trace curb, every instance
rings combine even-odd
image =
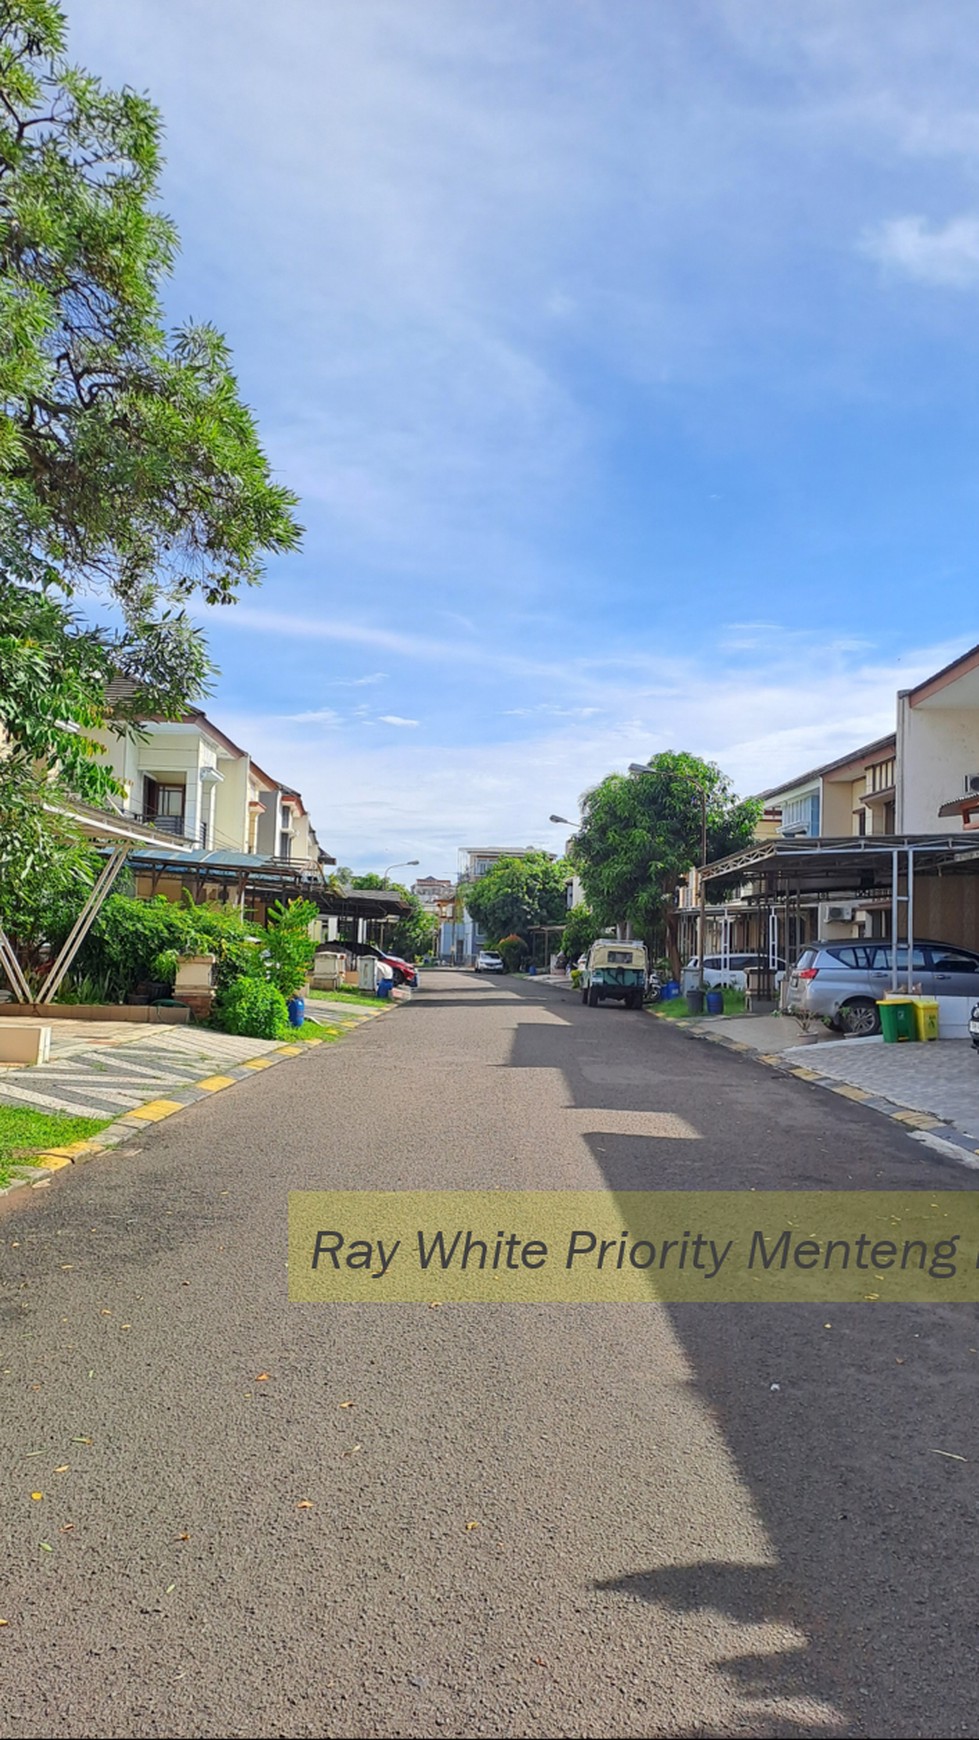
[[[753,1047],[718,1032],[692,1030],[683,1022],[663,1016],[653,1009],[650,1014],[669,1023],[672,1028],[684,1030],[689,1038],[717,1045],[751,1059],[780,1073],[819,1087],[886,1117],[898,1124],[903,1132],[919,1142],[926,1151],[926,1157],[938,1164],[962,1166],[979,1172],[979,1149],[975,1139],[936,1115],[904,1106],[885,1097],[798,1064],[786,1062],[780,1053],[758,1053]]]
[[[78,1140],[65,1146],[39,1151],[36,1164],[13,1165],[9,1184],[0,1187],[0,1201],[21,1187],[43,1188],[49,1185],[52,1174],[70,1165],[81,1165],[129,1140],[137,1133],[176,1114],[190,1106],[249,1079],[275,1064],[300,1056],[327,1041],[312,1037],[299,1043],[285,1043],[271,1051],[230,1067],[223,1073],[206,1077],[176,1089],[172,1098],[150,1100],[115,1119],[94,1137]],[[349,1024],[348,1031],[354,1031],[365,1023],[388,1011],[365,1009],[360,1017]]]

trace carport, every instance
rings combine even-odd
[[[758,990],[762,996],[773,996],[776,958],[781,954],[790,968],[810,939],[804,936],[812,906],[832,902],[866,904],[888,915],[889,923],[878,934],[891,940],[892,991],[900,991],[898,946],[914,939],[916,886],[922,877],[979,877],[979,852],[973,839],[956,834],[944,836],[928,835],[775,838],[756,844],[700,869],[705,883],[740,883],[736,909],[750,916],[754,938],[751,948],[770,962]],[[911,947],[907,956],[907,989],[912,983]],[[725,908],[718,903],[713,912],[723,915]]]

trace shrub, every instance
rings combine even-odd
[[[318,918],[318,908],[310,901],[294,900],[285,905],[278,903],[269,910],[266,937],[269,977],[285,998],[293,997],[305,984],[313,965],[316,944],[309,934],[310,924]]]
[[[217,999],[214,1012],[215,1023],[225,1032],[244,1036],[271,1039],[288,1038],[290,1033],[286,1000],[276,986],[257,978],[243,977],[234,981]]]
[[[513,972],[518,971],[528,952],[528,947],[523,938],[516,934],[512,934],[500,940],[497,946],[497,951],[501,956],[508,971]]]

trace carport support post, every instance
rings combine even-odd
[[[914,909],[914,848],[909,846],[907,850],[907,938],[908,956],[907,987],[908,995],[912,994],[913,984]]]
[[[58,989],[101,909],[128,855],[130,848],[129,843],[115,847],[80,913],[70,934],[57,957],[37,999],[37,1006],[53,1002]]]
[[[892,963],[891,973],[892,983],[891,990],[893,996],[898,993],[898,904],[899,900],[898,887],[898,870],[899,852],[896,846],[892,852],[891,928],[891,941]]]

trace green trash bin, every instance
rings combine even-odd
[[[893,997],[877,1001],[883,1038],[885,1042],[917,1041],[918,1035],[914,999],[910,997]]]

